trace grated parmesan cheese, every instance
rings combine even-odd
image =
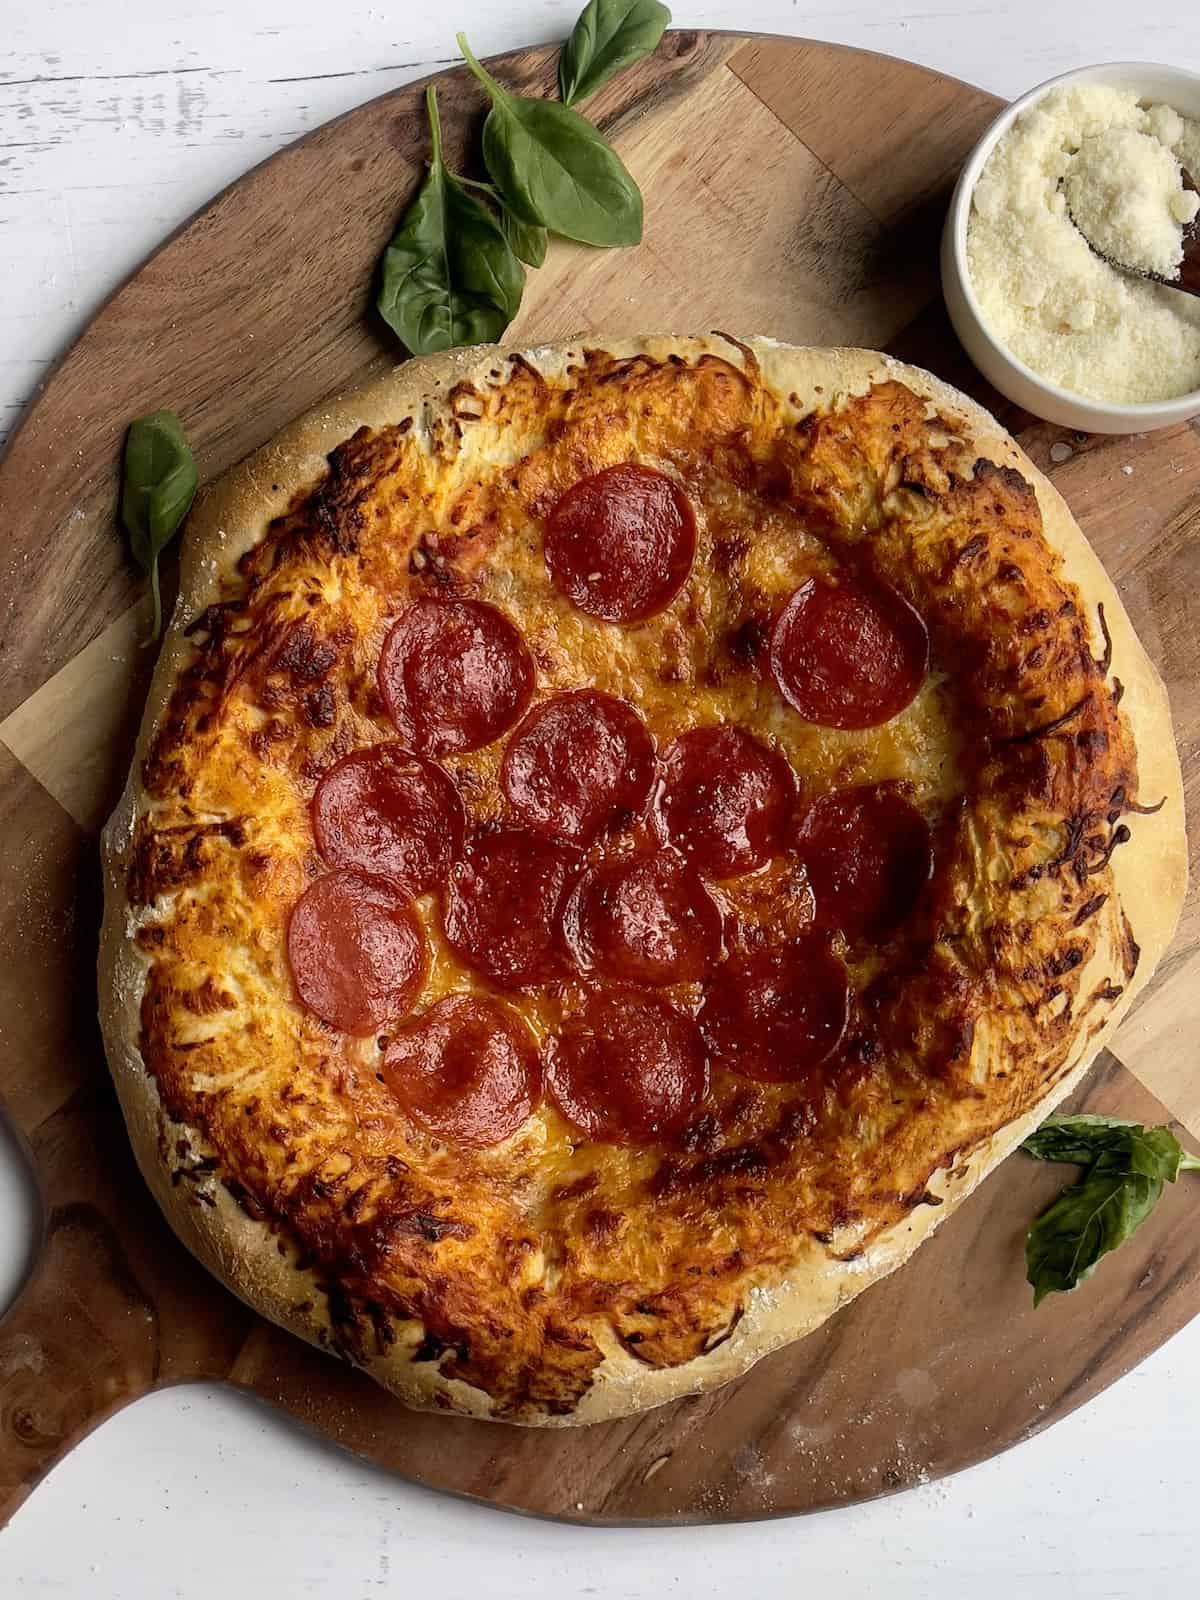
[[[1168,279],[1177,278],[1183,253],[1183,227],[1193,221],[1200,206],[1200,195],[1183,189],[1180,163],[1172,151],[1152,135],[1128,128],[1112,128],[1084,139],[1065,173],[1063,188],[1072,221],[1096,250],[1116,264]]]
[[[1071,220],[1067,202],[1101,246],[1099,218],[1110,214],[1103,195],[1113,188],[1134,190],[1130,213],[1110,216],[1111,255],[1129,260],[1139,251],[1158,261],[1174,247],[1173,270],[1178,267],[1182,226],[1196,210],[1179,183],[1179,166],[1200,165],[1200,123],[1186,121],[1168,106],[1140,107],[1136,94],[1090,83],[1054,89],[1015,122],[993,151],[974,190],[967,237],[968,271],[989,330],[1027,365],[1060,386],[1094,398],[1127,404],[1172,398],[1200,388],[1200,300],[1121,272],[1097,255]]]

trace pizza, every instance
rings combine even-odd
[[[276,1323],[352,1362],[410,1404],[526,1424],[592,1423],[718,1385],[812,1328],[910,1254],[1077,1081],[1169,943],[1186,879],[1181,786],[1165,695],[1114,590],[1055,490],[983,410],[925,373],[868,351],[806,349],[719,336],[592,340],[521,352],[482,347],[412,362],[301,420],[216,486],[191,517],[178,607],[156,672],[129,786],[108,828],[100,1003],[107,1050],[140,1167],[178,1235],[235,1293]]]

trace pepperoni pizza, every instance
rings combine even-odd
[[[178,608],[152,690],[133,774],[109,830],[101,1008],[110,1059],[142,1170],[180,1236],[241,1296],[281,1324],[353,1361],[410,1403],[527,1423],[592,1422],[715,1385],[807,1330],[904,1258],[1077,1080],[1169,941],[1185,881],[1181,788],[1164,693],[1113,590],[1057,494],[985,413],[926,374],[868,352],[805,350],[715,336],[589,342],[513,355],[491,347],[418,361],[303,420],[220,484],[192,517]]]

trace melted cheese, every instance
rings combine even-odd
[[[938,1163],[987,1134],[1066,1052],[1070,1031],[1052,1007],[1072,987],[1071,968],[1051,969],[1084,890],[1055,860],[1079,815],[1102,815],[1130,763],[1128,740],[1080,638],[1077,613],[1038,530],[1036,498],[1016,474],[983,469],[950,427],[898,383],[804,418],[734,367],[707,356],[693,366],[595,359],[551,385],[516,366],[471,398],[468,420],[356,435],[333,458],[332,471],[250,555],[225,608],[199,620],[194,656],[145,764],[149,810],[139,823],[129,897],[149,909],[138,938],[150,961],[142,1052],[172,1113],[204,1131],[233,1181],[336,1282],[348,1303],[420,1322],[453,1375],[489,1392],[501,1412],[573,1406],[600,1357],[599,1326],[653,1365],[687,1360],[729,1328],[748,1292],[784,1269],[797,1233],[870,1235],[912,1206]],[[929,910],[882,949],[849,951],[854,1014],[843,1051],[821,1072],[790,1085],[759,1085],[720,1071],[684,1148],[669,1152],[587,1144],[544,1105],[505,1145],[472,1152],[434,1141],[405,1123],[378,1075],[381,1041],[341,1036],[296,1003],[283,943],[290,906],[320,870],[307,805],[321,771],[350,750],[391,735],[374,680],[386,626],[415,593],[472,594],[502,608],[520,628],[538,664],[538,694],[591,685],[634,703],[661,747],[685,727],[735,721],[787,755],[805,795],[884,778],[903,782],[936,828],[939,858]],[[805,575],[863,559],[915,601],[934,633],[934,668],[913,703],[884,727],[849,734],[805,724],[780,701],[763,663],[771,616]],[[564,489],[588,472],[632,458],[677,477],[697,509],[699,545],[692,577],[665,613],[631,629],[600,624],[574,610],[548,583],[541,554],[541,522]],[[784,889],[777,862],[759,877],[715,888],[756,939],[778,937]],[[498,745],[446,761],[474,822],[499,816]],[[450,992],[485,989],[444,943],[433,897],[419,903],[433,955],[421,1007]],[[539,1037],[553,1030],[570,987],[515,998]],[[1051,764],[1030,729],[1066,710],[1072,756]],[[791,885],[788,916],[806,917],[803,885]],[[980,1019],[997,1048],[971,1052]],[[694,985],[670,992],[687,1009],[700,999]]]

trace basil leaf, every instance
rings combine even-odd
[[[562,51],[559,64],[559,86],[563,103],[570,106],[594,93],[618,72],[654,51],[671,19],[669,10],[657,0],[589,0]]]
[[[1175,1136],[1165,1127],[1146,1130],[1143,1125],[1131,1121],[1088,1114],[1052,1117],[1024,1141],[1021,1149],[1040,1160],[1090,1166],[1103,1155],[1119,1156],[1129,1172],[1174,1183],[1180,1169],[1187,1170],[1192,1158],[1187,1157]]]
[[[483,132],[483,158],[507,210],[519,221],[543,227],[572,240],[598,246],[633,245],[641,239],[643,210],[640,190],[613,150],[584,118],[562,105],[546,100],[517,97],[502,87],[481,66],[460,33],[457,43],[473,74],[486,89],[492,102]]]
[[[1138,1128],[1131,1138],[1130,1163],[1131,1170],[1144,1176],[1174,1183],[1180,1170],[1186,1170],[1186,1155],[1177,1138],[1165,1126],[1149,1130]]]
[[[160,636],[162,620],[158,565],[159,556],[179,528],[191,506],[199,482],[194,459],[176,414],[162,409],[135,420],[129,428],[124,447],[121,512],[132,555],[142,570],[150,576],[154,606],[152,641]]]
[[[548,236],[545,228],[537,225],[525,223],[514,216],[501,202],[500,225],[513,252],[520,260],[533,267],[539,267],[544,263],[548,244]]]
[[[1090,1273],[1101,1258],[1127,1239],[1143,1222],[1160,1199],[1165,1181],[1174,1182],[1181,1171],[1200,1170],[1200,1158],[1188,1156],[1168,1127],[1148,1129],[1136,1122],[1092,1115],[1052,1117],[1022,1143],[1022,1150],[1041,1160],[1085,1165],[1089,1170],[1053,1202],[1029,1229],[1026,1242],[1027,1277],[1035,1292],[1035,1306],[1049,1293],[1071,1290]]]
[[[435,90],[430,86],[426,95],[431,138],[431,158],[428,174],[383,255],[377,306],[382,316],[414,355],[499,339],[519,309],[525,274],[498,222],[444,166]]]
[[[1051,1292],[1068,1292],[1091,1273],[1100,1260],[1131,1236],[1152,1211],[1162,1193],[1162,1180],[1129,1173],[1119,1162],[1109,1166],[1109,1158],[1102,1158],[1087,1175],[1066,1189],[1039,1217],[1029,1231],[1026,1243],[1027,1278],[1034,1289],[1035,1307]]]
[[[1022,1143],[1021,1150],[1040,1160],[1089,1166],[1106,1149],[1128,1149],[1130,1130],[1142,1131],[1140,1124],[1091,1114],[1080,1114],[1072,1116],[1056,1116],[1049,1119]]]

